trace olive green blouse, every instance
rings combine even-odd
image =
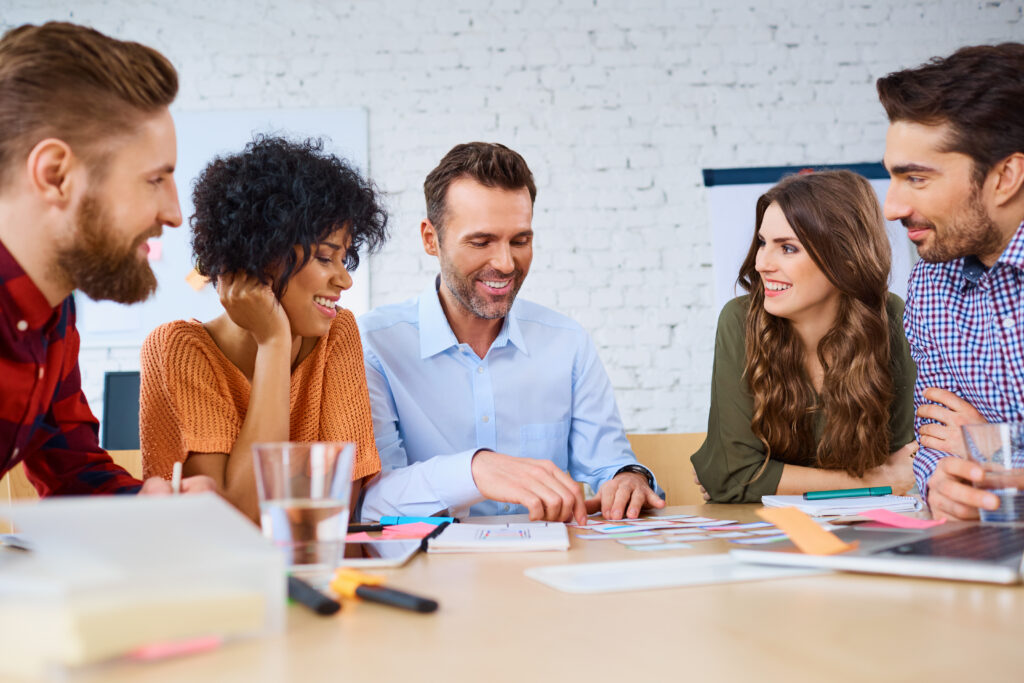
[[[703,445],[691,458],[696,474],[714,503],[740,503],[760,502],[761,496],[775,494],[782,475],[784,463],[813,466],[813,454],[804,454],[802,459],[773,455],[759,479],[749,484],[766,459],[764,446],[752,431],[753,398],[743,376],[745,364],[745,320],[749,304],[749,296],[741,296],[726,304],[719,318],[716,338],[707,436]],[[914,440],[914,405],[913,394],[916,371],[902,327],[904,302],[890,292],[886,307],[892,333],[890,339],[894,386],[895,392],[889,425],[892,436],[891,452]],[[820,440],[825,416],[819,409],[815,417],[816,440]]]

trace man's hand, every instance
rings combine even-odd
[[[181,494],[194,494],[208,492],[220,493],[214,481],[211,477],[199,475],[181,479]],[[160,477],[151,477],[144,482],[138,495],[172,495],[172,488],[170,482]]]
[[[971,461],[955,457],[947,457],[939,460],[935,470],[929,481],[927,501],[934,519],[946,519],[975,520],[979,518],[979,509],[996,510],[1000,503],[994,494],[977,488],[971,484],[979,484],[985,475],[981,466]]]
[[[649,487],[645,476],[634,472],[622,472],[603,484],[595,497],[586,501],[586,512],[589,514],[600,510],[604,518],[613,520],[622,519],[624,515],[633,519],[637,518],[642,508],[647,507],[661,508],[665,506],[665,502]]]
[[[528,508],[530,520],[559,521],[575,520],[579,524],[586,525],[586,513],[580,486],[565,472],[548,460],[515,457],[482,449],[472,458],[471,469],[474,481],[481,494],[489,499],[503,502],[520,504]]]
[[[969,458],[961,427],[967,424],[981,424],[987,421],[972,405],[955,394],[943,389],[931,387],[924,390],[924,398],[935,403],[921,405],[916,412],[919,417],[936,421],[936,423],[925,424],[920,427],[919,434],[921,446],[964,458]]]

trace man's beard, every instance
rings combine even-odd
[[[918,248],[918,253],[923,260],[930,262],[946,262],[970,255],[982,257],[990,255],[998,251],[1003,247],[1004,237],[990,217],[981,201],[979,187],[975,189],[961,213],[953,217],[940,232],[933,223],[914,223],[906,219],[902,221],[905,227],[918,226],[932,228],[932,239]]]
[[[457,271],[448,259],[441,257],[440,262],[442,273],[442,280],[462,307],[482,319],[497,319],[505,317],[511,307],[524,279],[521,273],[517,270],[510,275],[505,274],[491,278],[485,277],[481,279],[503,280],[511,278],[513,280],[509,294],[496,301],[492,298],[478,292],[475,287],[475,281],[480,278],[474,275],[468,278]]]
[[[157,284],[155,276],[147,260],[139,258],[138,248],[146,240],[160,235],[162,228],[157,225],[128,244],[119,243],[109,227],[111,222],[96,196],[86,195],[82,200],[76,219],[76,230],[72,242],[58,251],[56,265],[61,275],[67,278],[70,284],[95,300],[110,300],[125,304],[143,301],[155,291]]]

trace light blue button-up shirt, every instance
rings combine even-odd
[[[609,379],[588,334],[574,321],[537,304],[517,299],[484,358],[457,340],[440,305],[436,282],[418,297],[399,304],[380,307],[359,318],[376,441],[382,464],[381,476],[366,488],[361,518],[378,519],[385,515],[429,515],[447,508],[454,516],[524,513],[526,507],[483,499],[472,478],[471,459],[482,448],[514,456],[551,460],[578,481],[588,483],[595,491],[623,466],[636,463],[622,425]]]

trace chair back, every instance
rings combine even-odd
[[[695,453],[705,440],[706,433],[672,433],[626,434],[638,461],[653,472],[659,484],[665,491],[667,505],[694,505],[703,504],[704,500],[695,481],[690,456]]]

